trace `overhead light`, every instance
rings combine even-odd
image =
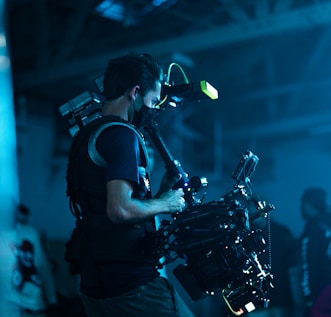
[[[123,21],[125,12],[125,10],[124,6],[120,3],[113,0],[104,0],[96,7],[95,11],[101,16],[112,20],[119,21]]]
[[[163,12],[163,10],[175,4],[178,0],[154,0],[150,3],[146,4],[140,4],[133,8],[126,6],[125,1],[117,0],[103,0],[96,6],[95,11],[97,14],[105,18],[117,21],[122,22],[126,25],[132,25],[144,19],[148,14],[156,12]]]

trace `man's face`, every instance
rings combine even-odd
[[[152,122],[155,114],[155,110],[156,106],[160,101],[161,89],[161,83],[157,82],[154,89],[148,91],[146,95],[143,97],[138,93],[129,111],[129,122],[133,123],[137,128],[141,128],[148,124]],[[130,113],[131,108],[131,115]]]
[[[143,104],[149,108],[155,108],[156,105],[160,102],[161,90],[161,83],[159,82],[157,82],[154,90],[150,90],[143,98]],[[141,109],[137,109],[135,110],[139,110]]]

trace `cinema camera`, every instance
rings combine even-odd
[[[261,230],[250,230],[250,222],[258,217],[267,215],[275,207],[263,201],[258,200],[250,184],[250,178],[259,160],[252,152],[247,150],[243,155],[237,167],[232,176],[236,181],[232,191],[218,199],[208,203],[191,205],[183,212],[178,214],[171,220],[163,220],[158,230],[154,232],[155,254],[160,266],[170,263],[179,258],[184,259],[184,264],[179,264],[172,272],[193,300],[198,300],[209,295],[218,295],[222,297],[233,315],[240,316],[259,308],[267,308],[269,301],[267,294],[272,284],[272,277],[270,264],[261,262],[259,258],[268,248]],[[249,213],[252,204],[257,211],[250,217]]]
[[[153,250],[156,265],[160,267],[181,258],[184,262],[174,269],[175,276],[193,300],[198,300],[209,295],[219,295],[225,302],[229,308],[231,314],[238,316],[243,315],[256,309],[268,306],[268,291],[272,285],[272,277],[270,264],[261,262],[261,254],[267,251],[269,247],[265,242],[262,230],[250,230],[250,222],[261,216],[268,216],[274,206],[258,199],[253,190],[250,181],[251,176],[259,160],[257,156],[247,150],[243,155],[237,167],[231,177],[236,181],[233,190],[216,200],[202,204],[208,185],[207,178],[194,176],[190,178],[184,171],[179,161],[173,158],[162,139],[154,121],[150,126],[144,127],[165,163],[165,167],[172,175],[181,174],[181,180],[174,186],[183,188],[187,207],[184,211],[173,216],[171,220],[162,220],[158,230],[150,233],[153,243]],[[76,136],[80,129],[101,116],[103,97],[93,92],[85,92],[61,106],[59,110],[63,118],[67,121],[69,132],[72,137]],[[166,109],[167,105],[176,106],[185,101],[199,101],[205,99],[218,99],[218,91],[206,81],[192,84],[185,79],[185,83],[180,85],[169,84],[170,70],[167,79],[162,89],[162,99],[158,109]],[[101,95],[103,91],[102,80],[103,76],[99,76],[95,82]],[[256,211],[253,215],[249,216],[249,209],[253,205]]]

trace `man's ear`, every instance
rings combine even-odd
[[[134,85],[136,86],[133,86],[129,92],[130,99],[135,100],[138,95],[140,88],[140,86],[138,85]]]

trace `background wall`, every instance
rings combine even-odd
[[[71,214],[68,207],[68,201],[65,194],[66,188],[65,180],[66,168],[66,156],[57,157],[54,153],[56,136],[54,129],[54,118],[45,116],[33,116],[27,118],[18,131],[18,165],[21,202],[29,207],[31,212],[30,219],[30,223],[37,228],[39,232],[44,233],[51,239],[57,238],[64,239],[68,238],[74,224],[74,218]]]

